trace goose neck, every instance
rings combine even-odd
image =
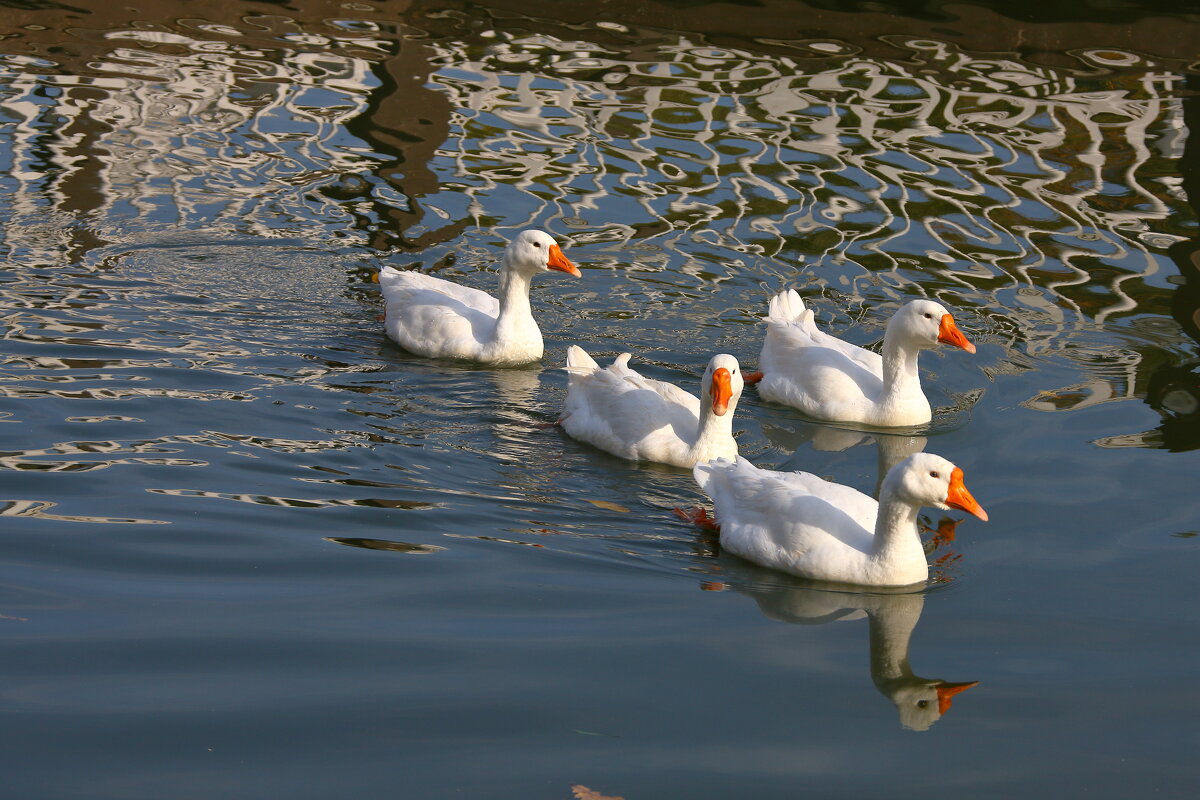
[[[909,663],[909,652],[911,636],[920,617],[924,599],[920,593],[883,598],[886,602],[876,609],[868,609],[870,640],[871,673],[876,684],[881,686],[887,682],[913,676]]]
[[[892,574],[911,572],[914,564],[927,570],[924,551],[917,529],[918,506],[899,498],[891,481],[885,481],[878,506],[878,513],[873,543],[872,559],[885,573]]]
[[[873,681],[881,688],[891,681],[913,676],[909,661],[909,650],[912,627],[904,631],[896,631],[872,614],[869,618],[870,640],[870,662]]]
[[[699,453],[708,450],[720,448],[733,442],[733,419],[735,407],[735,402],[730,402],[726,411],[723,415],[716,415],[712,409],[712,399],[706,390],[701,397],[701,406],[694,450]]]
[[[498,295],[499,303],[498,326],[501,330],[516,327],[532,319],[529,295],[531,276],[513,269],[506,264],[500,272]]]
[[[892,395],[900,394],[913,387],[920,391],[918,364],[920,349],[907,342],[889,330],[885,336],[882,358],[883,366],[883,380],[886,392]]]

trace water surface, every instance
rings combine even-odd
[[[214,11],[162,1],[139,11],[96,3],[9,4],[0,48],[0,314],[0,722],[13,797],[570,797],[573,784],[628,798],[1027,796],[1182,796],[1195,785],[1198,520],[1193,496],[1198,426],[1196,16],[1153,5],[1079,10],[1084,19],[986,5],[908,8],[642,3],[633,9],[527,8],[523,4],[243,2]],[[809,585],[737,561],[671,512],[704,501],[685,470],[624,462],[566,438],[553,426],[565,391],[564,348],[578,342],[603,361],[628,350],[640,371],[694,389],[712,352],[756,363],[768,296],[790,285],[806,296],[821,324],[860,344],[876,344],[893,309],[916,296],[943,302],[979,351],[926,353],[921,365],[936,419],[912,441],[816,424],[746,393],[736,423],[742,453],[763,467],[803,469],[873,492],[881,460],[920,445],[954,460],[992,519],[988,524],[926,510],[935,579],[920,593],[862,593]],[[543,364],[498,371],[413,357],[385,339],[375,270],[393,263],[490,290],[503,241],[530,225],[552,231],[584,274],[539,278],[532,300],[548,346]],[[942,714],[928,692],[940,682],[970,684]]]

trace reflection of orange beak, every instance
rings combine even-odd
[[[565,256],[557,244],[553,244],[549,246],[549,257],[547,265],[549,269],[562,271],[571,274],[576,277],[581,277],[581,274],[577,267],[568,259]]]
[[[949,711],[952,705],[954,696],[973,687],[978,685],[978,681],[962,683],[944,683],[936,687],[936,691],[938,698],[939,715],[943,715]]]
[[[972,354],[976,353],[976,348],[972,343],[968,341],[964,335],[957,327],[951,315],[947,313],[942,318],[939,328],[938,341],[944,343],[959,347]]]
[[[988,521],[988,515],[966,488],[963,481],[963,473],[961,468],[955,467],[951,474],[950,484],[945,502],[948,506],[966,511],[984,521]]]
[[[727,413],[729,403],[732,397],[731,374],[727,368],[719,368],[713,372],[710,390],[712,401],[712,411],[720,417]]]

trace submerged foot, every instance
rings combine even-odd
[[[684,520],[707,532],[719,532],[719,526],[715,519],[709,516],[707,510],[702,507],[696,507],[686,510],[677,506],[674,510],[675,515]]]

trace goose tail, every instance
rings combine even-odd
[[[769,302],[768,313],[765,321],[770,324],[792,324],[806,326],[813,323],[813,314],[811,310],[807,309],[800,295],[793,288],[776,294]]]
[[[806,310],[803,300],[795,289],[788,289],[777,294],[770,299],[767,318],[768,322],[788,323],[797,322],[803,315]]]
[[[599,364],[582,348],[576,345],[572,345],[567,348],[566,371],[571,374],[580,375],[589,374],[600,369]]]

